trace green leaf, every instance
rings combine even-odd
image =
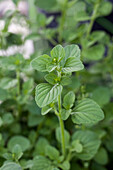
[[[65,56],[65,52],[64,48],[60,45],[58,45],[54,47],[51,51],[51,57],[52,57],[54,61],[55,58],[57,62],[60,62]]]
[[[25,137],[24,136],[20,136],[18,135],[19,136],[14,136],[9,140],[8,145],[9,150],[12,151],[15,144],[16,146],[16,144],[20,145],[20,146],[22,149],[22,151],[25,151],[29,149],[30,145],[30,144],[29,140]]]
[[[79,46],[72,44],[73,45],[68,45],[64,48],[65,52],[65,56],[61,62],[61,65],[64,66],[64,64],[65,64],[67,59],[71,57],[73,57],[79,59],[80,59],[80,51]]]
[[[81,159],[84,160],[88,160],[92,159],[95,155],[96,154],[101,142],[100,141],[97,134],[93,132],[88,130],[83,130],[85,131],[81,130],[78,130],[78,131],[74,133],[72,137],[73,141],[76,140],[80,140],[78,141],[82,144],[83,148],[82,152],[78,153],[76,153],[76,156]]]
[[[36,93],[35,98],[36,102],[39,107],[43,107],[49,104],[55,100],[58,96],[60,93],[61,95],[62,90],[62,86],[61,85],[57,85],[57,84],[53,86],[49,84],[45,83],[40,83],[42,84],[37,85],[36,89]]]
[[[108,163],[108,156],[107,152],[104,148],[100,148],[96,155],[95,155],[94,159],[98,164],[105,165]]]
[[[61,111],[61,116],[62,120],[67,120],[69,117],[71,113],[71,109],[67,110],[63,109]]]
[[[84,67],[84,66],[80,60],[80,59],[73,57],[71,57],[67,59],[65,64],[63,68],[62,69],[63,72],[65,73],[79,71],[83,69]]]
[[[32,170],[53,170],[53,166],[51,162],[51,161],[46,158],[42,156],[36,156],[33,160],[33,165]]]
[[[43,115],[45,115],[52,110],[52,108],[48,106],[46,106],[42,108],[41,113]]]
[[[53,73],[48,73],[50,74],[46,74],[45,77],[44,77],[47,82],[53,85],[57,83],[58,81],[58,76],[57,75]]]
[[[68,92],[64,97],[63,100],[63,104],[64,108],[68,110],[69,109],[72,107],[75,100],[75,95],[73,91]]]
[[[76,140],[72,141],[72,147],[71,151],[76,151],[74,152],[81,153],[83,151],[83,147],[79,140]]]
[[[69,145],[70,137],[69,132],[65,130],[64,132],[65,138],[65,145],[68,146]],[[59,126],[56,130],[56,138],[59,143],[61,143],[61,131]]]
[[[96,101],[100,106],[102,106],[106,104],[110,101],[111,95],[110,89],[106,87],[99,87],[95,89],[92,93],[92,99]],[[100,95],[101,94],[103,95]]]
[[[18,164],[11,162],[7,162],[9,163],[5,163],[0,169],[1,170],[22,170],[22,169],[19,164]]]
[[[81,124],[85,125],[92,124],[92,125],[100,121],[104,118],[104,114],[100,107],[97,103],[92,100],[88,98],[86,98],[82,99],[81,101],[79,101],[77,105],[72,112],[72,121],[77,124]]]
[[[9,125],[14,122],[14,118],[12,114],[10,113],[4,113],[2,117],[4,125]]]
[[[52,160],[59,160],[59,156],[60,156],[59,152],[56,148],[49,145],[47,145],[46,148],[46,156],[47,156]]]
[[[59,167],[63,169],[61,170],[70,170],[70,163],[67,161],[65,161],[61,164],[59,164]]]
[[[0,83],[0,87],[4,89],[9,89],[13,87],[17,84],[17,79],[14,79],[7,77],[3,78],[2,78]]]
[[[71,82],[72,82],[70,77],[62,76],[60,83],[61,85],[65,86],[71,84]]]
[[[38,125],[43,122],[44,119],[45,118],[40,115],[34,114],[29,114],[28,119],[28,126],[30,127],[34,127]]]
[[[103,1],[100,5],[99,9],[98,10],[100,16],[104,15],[103,16],[109,15],[112,11],[112,9],[113,7],[111,2],[105,2]]]
[[[50,62],[50,56],[46,55],[46,54],[43,55],[38,57],[32,60],[31,63],[32,68],[37,70],[43,72],[47,71],[46,65],[48,65],[46,64]]]
[[[2,101],[6,101],[4,100],[8,99],[9,95],[7,91],[1,88],[0,89],[0,100]]]
[[[7,67],[7,70],[14,70],[18,69],[23,68],[25,60],[21,54],[16,54],[15,56],[11,56],[2,58],[1,61],[1,68],[2,66],[5,70]]]
[[[48,146],[49,144],[49,143],[46,138],[42,137],[40,137],[37,142],[35,146],[34,154],[37,155],[37,154],[44,155],[45,155],[46,151],[47,144]]]
[[[16,161],[17,161],[21,158],[23,154],[22,149],[20,145],[16,144],[16,146],[15,144],[12,150],[13,155]]]
[[[99,60],[103,57],[105,50],[104,46],[102,44],[98,44],[94,46],[84,50],[83,53],[84,57],[85,57],[90,60]]]
[[[65,58],[66,60],[71,57],[74,57],[80,59],[80,49],[78,45],[72,44],[73,45],[68,45],[64,48],[65,52]]]

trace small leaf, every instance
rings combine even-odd
[[[70,77],[62,76],[60,83],[61,85],[65,86],[71,84],[71,82],[72,82]]]
[[[100,121],[104,118],[104,114],[100,107],[97,103],[92,100],[88,98],[85,98],[81,100],[72,112],[72,120],[74,123],[81,124],[85,125],[92,124],[92,125]]]
[[[48,106],[46,106],[42,108],[41,113],[43,115],[45,115],[52,110],[52,108]]]
[[[31,63],[32,68],[37,70],[43,72],[47,71],[46,65],[48,65],[46,64],[50,62],[50,56],[46,55],[46,54],[43,55],[38,57],[32,60]]]
[[[79,140],[76,140],[72,141],[72,147],[71,151],[74,151],[78,153],[81,153],[83,149],[83,147]]]
[[[67,120],[69,117],[71,113],[71,109],[67,110],[63,109],[61,111],[61,116],[62,120]]]
[[[72,107],[75,100],[75,95],[73,91],[68,92],[64,97],[63,100],[63,104],[64,108],[68,110],[69,109]]]
[[[14,136],[9,140],[8,145],[8,147],[10,151],[12,151],[14,146],[17,144],[21,146],[20,147],[22,148],[22,151],[24,151],[28,149],[29,149],[30,145],[30,143],[28,139],[26,137],[22,136]]]
[[[65,56],[65,52],[63,47],[60,45],[58,45],[54,47],[51,51],[51,56],[52,58],[57,60],[58,62],[62,60]]]
[[[97,134],[91,131],[87,130],[78,130],[78,131],[74,133],[72,138],[74,142],[74,140],[79,140],[79,141],[82,145],[83,146],[83,150],[79,153],[76,152],[76,156],[81,159],[84,160],[89,160],[93,158],[97,152],[98,149],[101,143],[101,141],[99,139]]]
[[[62,86],[60,85],[55,85],[53,86],[49,84],[45,83],[40,83],[42,84],[37,85],[36,89],[36,93],[35,98],[36,102],[39,107],[43,107],[49,104],[55,100],[58,96],[60,93],[61,95],[62,90]]]
[[[4,164],[0,169],[1,170],[22,170],[22,169],[19,164],[17,164],[12,162],[8,162]]]
[[[53,73],[48,73],[50,74],[46,74],[45,77],[44,77],[47,82],[53,85],[57,83],[58,79],[57,75]]]
[[[63,68],[62,69],[63,72],[65,73],[79,71],[83,69],[84,67],[84,66],[80,60],[80,59],[73,57],[71,57],[67,59],[65,64]]]
[[[47,156],[52,160],[59,160],[59,155],[60,155],[58,150],[55,148],[49,145],[47,145],[46,148],[46,156]]]

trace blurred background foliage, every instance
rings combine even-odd
[[[34,89],[37,83],[44,82],[44,73],[40,73],[37,71],[33,71],[30,65],[30,61],[34,58],[45,53],[49,54],[49,52],[55,45],[60,44],[64,46],[71,44],[78,44],[81,49],[81,59],[85,65],[85,69],[73,75],[70,85],[64,87],[63,95],[67,93],[70,90],[74,91],[78,100],[84,97],[88,97],[96,101],[104,111],[105,115],[105,119],[98,124],[89,127],[73,125],[69,117],[65,122],[66,128],[69,132],[70,137],[76,131],[80,130],[84,131],[89,130],[97,135],[101,141],[100,147],[94,157],[88,160],[82,159],[82,160],[78,157],[72,159],[71,164],[71,170],[108,170],[112,170],[113,152],[113,36],[113,2],[106,0],[27,0],[23,1],[17,0],[0,0],[0,132],[0,162],[1,170],[5,170],[4,166],[1,166],[5,163],[7,167],[12,161],[11,168],[17,170],[21,167],[24,169],[38,170],[37,155],[46,155],[45,150],[45,145],[50,144],[58,147],[55,137],[55,130],[58,126],[57,120],[51,112],[45,117],[41,117],[40,110],[34,100]],[[66,167],[62,165],[60,168],[66,170]],[[18,162],[21,165],[17,165]]]

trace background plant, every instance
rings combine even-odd
[[[56,167],[62,169],[91,169],[95,170],[102,169],[108,169],[112,164],[113,151],[112,138],[112,117],[113,75],[113,65],[112,58],[113,54],[112,41],[112,24],[104,17],[112,11],[112,3],[103,0],[97,1],[88,0],[84,1],[57,1],[51,0],[46,3],[46,1],[39,0],[28,1],[29,7],[28,13],[23,16],[18,9],[18,4],[21,2],[14,0],[15,10],[7,11],[2,19],[5,23],[5,26],[0,33],[0,45],[2,52],[0,58],[0,126],[1,130],[0,143],[0,163],[1,169],[9,168],[12,169],[36,169],[40,167],[44,169],[42,162],[46,162],[50,169]],[[40,83],[45,83],[45,79],[52,86],[63,88],[61,95],[62,113],[62,118],[65,124],[65,138],[66,157],[64,158],[61,151],[61,137],[57,115],[54,114],[54,108],[59,113],[58,105],[56,100],[52,100],[52,105],[49,104],[41,110],[36,104],[35,99],[35,86]],[[79,54],[73,59],[74,61],[78,55],[78,63],[84,63],[85,67],[81,71],[77,70],[71,70],[72,74],[62,71],[61,78],[58,78],[56,70],[59,62],[60,66],[64,67],[63,63],[64,59],[60,61],[52,61],[52,53],[51,57],[47,57],[54,46],[62,50],[62,55],[67,54],[66,48],[76,47],[76,50],[80,53],[79,48],[72,44],[78,44],[81,49],[81,58]],[[88,120],[77,122],[78,118],[76,112],[84,98],[90,98],[90,107],[93,105],[91,101],[94,100],[101,108],[104,112],[105,116],[104,120],[97,123],[100,119],[96,120],[90,117],[91,124],[85,124]],[[42,54],[47,54],[46,57],[51,61],[47,66],[47,72],[39,72],[42,70],[33,70],[30,65],[31,60],[35,61],[39,59]],[[30,54],[28,59],[25,59],[26,56],[24,51],[19,50],[24,44],[24,42],[31,40],[34,45],[34,53],[32,50],[32,55]],[[20,26],[23,22],[28,34],[20,33],[13,33],[9,31],[10,25],[13,23],[17,24],[17,20]],[[95,21],[102,24],[109,33],[101,30],[94,30],[95,26]],[[98,142],[96,152],[92,153],[88,144],[93,140],[97,144]],[[8,54],[8,48],[11,46],[13,50],[17,45],[18,51],[14,53],[15,55]],[[74,102],[70,103],[71,106],[67,108],[65,103],[68,97],[71,96]],[[85,149],[85,159],[83,155],[84,148],[91,153],[87,158]],[[43,116],[39,113],[47,113],[46,111],[51,112],[45,116]],[[85,133],[86,137],[82,142],[82,137]],[[84,101],[86,107],[89,101]],[[64,49],[60,46],[56,44],[62,44]],[[56,156],[50,155],[54,152]],[[81,109],[80,111],[81,115],[83,113]],[[103,21],[107,21],[105,25]],[[39,65],[35,67],[39,69]],[[92,146],[96,146],[92,142]],[[85,139],[90,139],[87,142]],[[52,68],[54,71],[50,72]]]

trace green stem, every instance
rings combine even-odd
[[[16,72],[17,84],[17,95],[19,98],[20,94],[20,73],[18,69]],[[18,105],[18,118],[20,116],[21,112],[21,108],[19,104]]]
[[[19,97],[20,94],[20,73],[18,69],[16,73],[17,81],[17,93]]]
[[[88,29],[86,36],[87,38],[89,36],[93,26],[94,22],[96,18],[98,8],[100,4],[100,0],[98,0],[98,1],[95,5],[93,13],[91,19]]]
[[[59,95],[58,97],[58,101],[59,113],[59,117],[58,115],[60,125],[61,135],[61,139],[62,149],[62,153],[65,158],[65,140],[64,127],[64,123],[62,119],[61,118],[61,95]]]
[[[58,36],[59,43],[62,43],[62,34],[64,27],[65,20],[66,16],[66,12],[68,0],[65,0],[65,3],[63,7],[62,8],[62,14],[60,23],[59,32],[59,38]]]

